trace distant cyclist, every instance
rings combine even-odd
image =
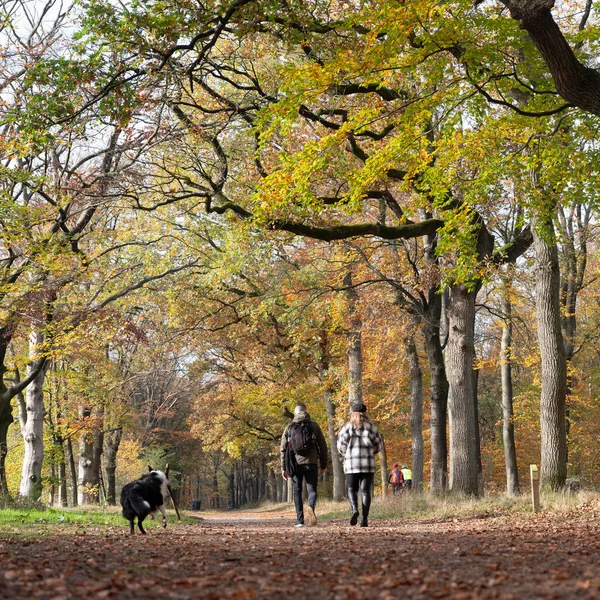
[[[403,475],[398,463],[394,463],[393,468],[388,478],[388,483],[392,485],[393,496],[400,492],[402,487],[403,481]]]
[[[406,464],[403,464],[401,470],[402,475],[403,477],[403,481],[402,486],[405,488],[410,489],[412,486],[412,471],[410,470]]]

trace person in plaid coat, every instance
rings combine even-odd
[[[357,525],[359,515],[358,506],[358,492],[360,488],[362,496],[362,507],[363,511],[361,523],[362,527],[368,527],[368,518],[371,501],[371,489],[376,468],[375,456],[383,446],[383,439],[377,427],[370,421],[365,404],[360,403],[352,405],[350,421],[344,425],[338,436],[337,443],[338,450],[344,459],[344,471],[346,475],[351,513],[350,525]]]

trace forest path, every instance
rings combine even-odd
[[[308,599],[475,598],[600,598],[600,519],[593,513],[557,516],[495,517],[476,519],[408,522],[376,520],[370,528],[351,527],[344,521],[326,521],[313,528],[294,529],[292,515],[279,513],[266,516],[247,514],[210,515],[195,525],[181,525],[151,530],[147,536],[128,536],[125,522],[120,532],[56,533],[48,531],[42,536],[0,538],[0,598],[59,600],[77,598],[157,599],[161,598],[210,600],[223,598]]]

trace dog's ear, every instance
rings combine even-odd
[[[148,467],[149,472],[152,472],[153,470],[153,469],[149,464]]]

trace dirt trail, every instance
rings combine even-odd
[[[52,534],[42,537],[0,539],[0,598],[38,599],[103,598],[134,599],[210,599],[230,598],[301,599],[476,598],[600,598],[600,520],[593,515],[566,517],[495,518],[409,523],[375,520],[369,528],[351,527],[344,521],[321,522],[316,528],[293,529],[291,517],[280,513],[263,516],[247,514],[211,516],[192,526],[180,526],[129,537],[124,524],[122,533]]]

